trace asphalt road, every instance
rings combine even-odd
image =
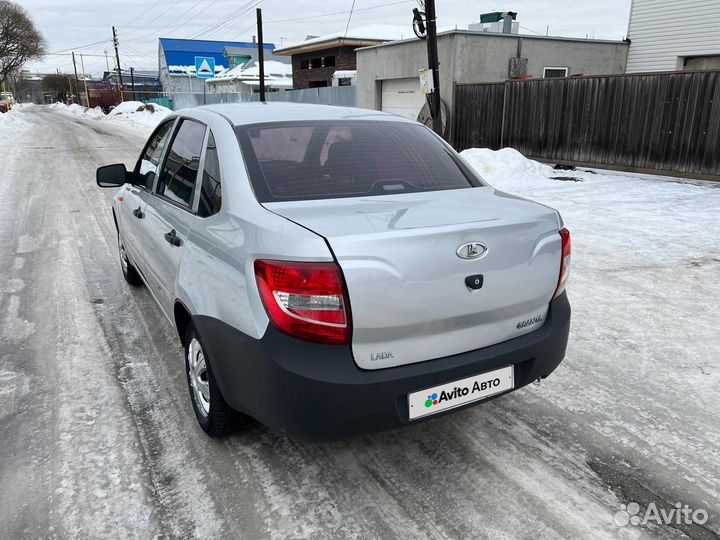
[[[181,348],[173,330],[144,288],[130,289],[121,278],[109,201],[113,194],[94,185],[95,167],[119,161],[132,165],[144,140],[127,128],[76,118],[37,106],[22,115],[32,125],[4,141],[0,163],[0,538],[448,538],[720,538],[720,451],[718,402],[701,394],[697,406],[665,404],[652,419],[642,412],[660,398],[657,384],[639,385],[631,375],[605,378],[592,370],[593,362],[604,354],[601,340],[590,346],[580,302],[568,358],[549,380],[475,408],[404,429],[335,443],[303,444],[275,434],[256,424],[224,440],[209,440],[196,425],[185,383]],[[709,511],[705,525],[618,525],[613,517],[630,502],[671,506],[677,501]],[[608,342],[621,363],[631,361],[636,344],[631,339]],[[718,380],[718,346],[706,339],[709,375]],[[717,260],[705,275],[717,278]],[[657,288],[665,287],[665,274],[657,274]],[[653,366],[644,365],[645,375],[652,380]],[[692,402],[692,387],[683,392]]]

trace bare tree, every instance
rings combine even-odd
[[[9,78],[10,86],[15,98],[19,102],[29,102],[32,98],[32,87],[29,79],[21,72],[10,76]]]
[[[0,86],[8,78],[11,73],[15,72],[29,60],[41,58],[45,51],[45,39],[35,27],[26,10],[17,4],[6,0],[0,0]]]

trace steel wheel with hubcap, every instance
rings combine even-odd
[[[199,411],[202,416],[207,417],[210,411],[210,394],[207,371],[204,353],[200,344],[197,338],[193,337],[188,346],[188,375],[195,402]]]
[[[194,325],[190,323],[186,331],[185,344],[185,365],[189,391],[197,420],[204,431],[211,437],[220,437],[235,430],[246,416],[232,409],[224,400],[213,374],[210,358]]]

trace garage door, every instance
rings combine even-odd
[[[382,80],[381,108],[382,111],[416,120],[420,110],[425,103],[426,99],[420,88],[419,78],[408,78],[404,79]]]

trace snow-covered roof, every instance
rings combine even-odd
[[[175,74],[196,75],[196,69],[194,63],[193,65],[169,65],[168,70],[171,74]],[[215,73],[220,73],[226,69],[223,65],[217,64],[215,66]]]
[[[219,74],[213,79],[208,80],[208,84],[218,83],[224,81],[237,80],[250,86],[259,85],[259,62],[255,61],[250,65],[246,64],[230,69],[226,70]],[[277,61],[269,60],[264,62],[265,76],[265,81],[266,85],[284,88],[292,88],[293,84],[292,79],[292,65]]]
[[[333,77],[336,78],[352,78],[357,76],[357,70],[338,70],[333,73]]]
[[[296,42],[275,50],[273,53],[283,55],[294,54],[300,50],[313,49],[322,49],[324,45],[330,46],[334,46],[342,42],[351,45],[355,45],[359,42],[371,44],[402,39],[409,37],[413,35],[411,26],[404,26],[381,24],[372,24],[349,29],[346,34],[343,30]]]
[[[239,50],[243,49],[247,51],[257,50],[257,43],[204,40],[180,39],[170,38],[159,38],[160,53],[164,55],[166,64],[171,74],[195,74],[194,64],[196,56],[209,56],[215,58],[216,72],[221,71],[229,66],[229,62],[224,53],[226,48],[230,47]],[[276,47],[271,43],[264,43],[265,51],[271,52]]]

